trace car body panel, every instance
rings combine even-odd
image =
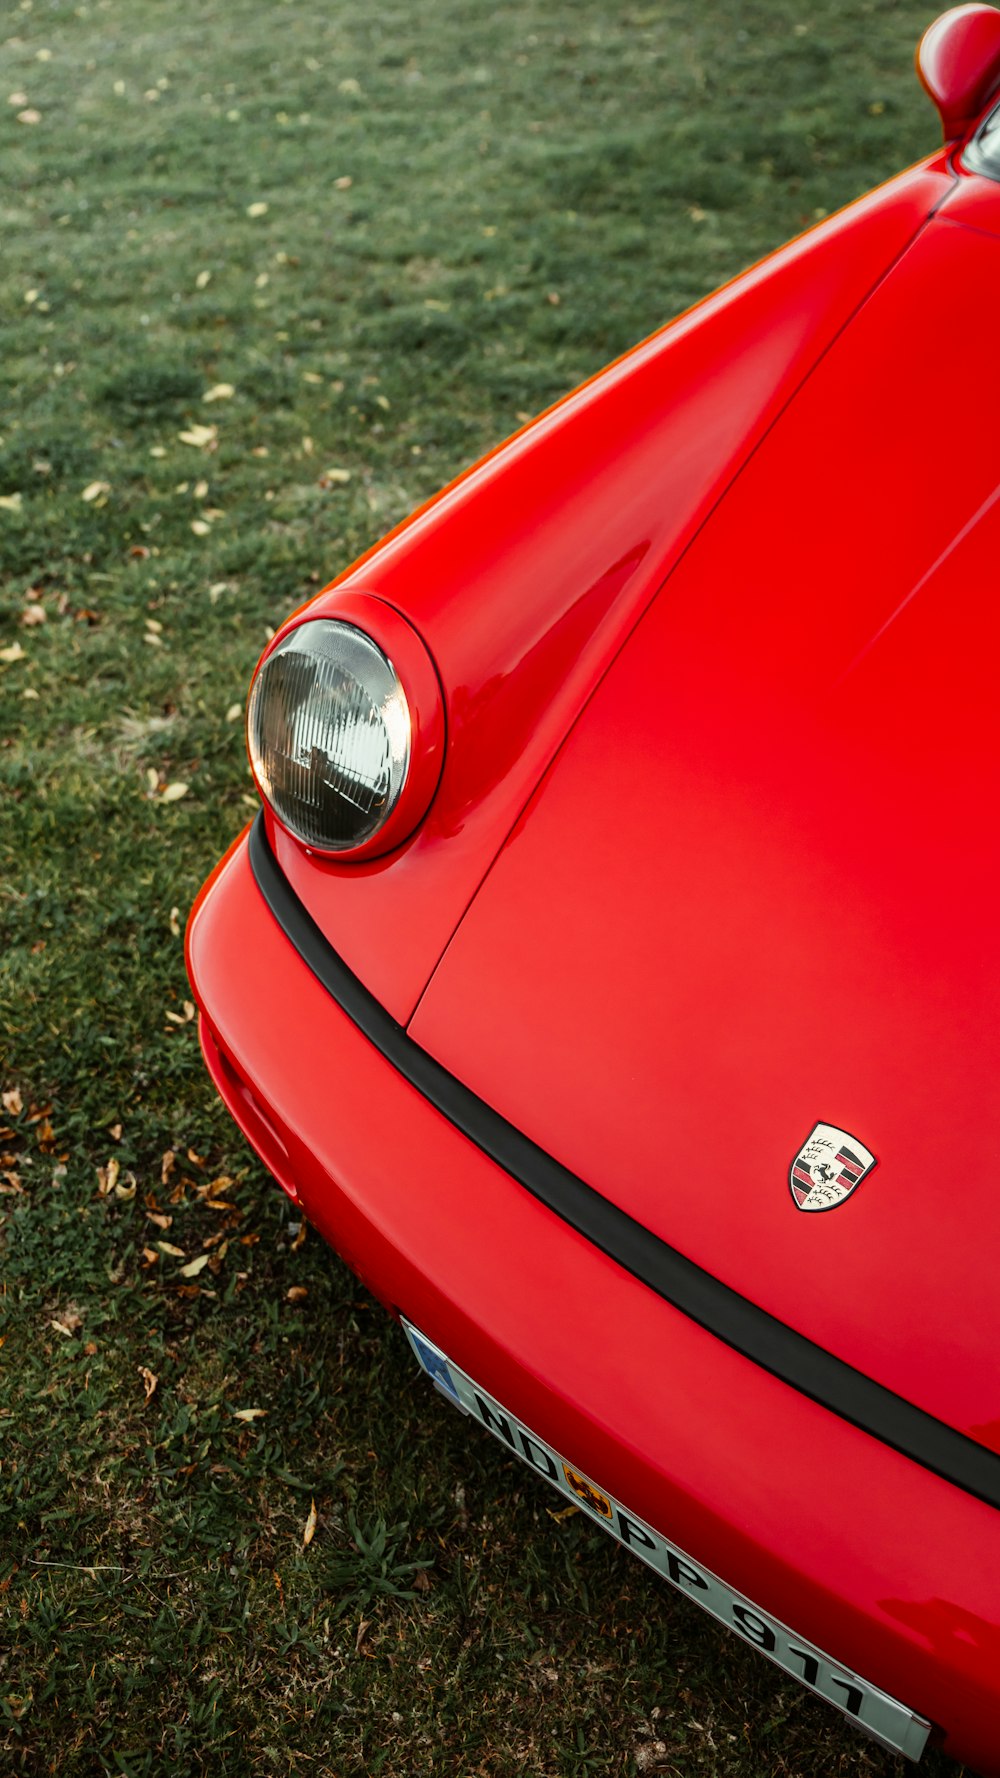
[[[999,601],[968,592],[991,584],[1000,544],[1000,488],[990,434],[998,384],[994,340],[1000,245],[986,235],[932,223],[837,343],[739,478],[618,657],[517,826],[445,956],[409,1027],[412,1037],[533,1140],[652,1231],[769,1312],[945,1422],[1000,1450],[1000,1355],[994,1335],[1000,1209],[988,1186],[1000,1158],[1000,970],[995,941],[1000,842],[997,827]],[[851,1133],[877,1155],[878,1167],[834,1214],[799,1215],[787,1186],[792,1158],[820,1119]],[[951,424],[966,443],[960,470],[942,476],[937,443]],[[920,354],[924,334],[953,341],[950,352]]]
[[[357,974],[399,1020],[405,1022],[494,857],[561,741],[624,639],[712,508],[822,354],[948,192],[954,178],[941,155],[905,174],[755,268],[609,368],[470,472],[334,585],[372,592],[402,610],[431,650],[444,686],[448,734],[443,776],[434,804],[413,838],[387,858],[353,864],[313,857],[269,818],[269,837],[282,868],[310,912]],[[324,615],[324,593],[310,611]]]
[[[944,198],[939,213],[943,219],[978,229],[993,235],[1000,234],[1000,182],[981,174],[967,174],[956,182]]]
[[[241,838],[197,903],[188,930],[188,966],[202,1009],[202,1037],[213,1078],[235,1117],[319,1229],[387,1306],[404,1313],[501,1401],[629,1503],[632,1510],[782,1621],[940,1725],[964,1725],[951,1750],[987,1773],[1000,1773],[992,1716],[1000,1643],[995,1608],[1000,1556],[1000,1514],[817,1405],[743,1357],[651,1292],[533,1198],[461,1134],[390,1066],[332,999],[283,934],[258,891]]]

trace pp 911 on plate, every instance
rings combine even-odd
[[[283,1187],[402,1324],[437,1388],[688,1595],[879,1739],[916,1759],[929,1738],[986,1774],[1000,1774],[1000,1367],[995,1260],[1000,1224],[993,1179],[1000,1071],[997,805],[1000,503],[996,322],[1000,253],[1000,12],[966,5],[929,27],[917,66],[944,124],[945,147],[748,272],[638,347],[494,451],[287,622],[265,652],[248,699],[248,744],[262,809],[202,890],[189,924],[188,954],[207,1066],[234,1116]]]

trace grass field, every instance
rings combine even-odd
[[[182,958],[182,922],[199,881],[251,812],[239,719],[246,683],[271,625],[466,462],[623,348],[796,230],[932,147],[938,131],[910,69],[915,38],[935,9],[881,0],[637,3],[305,0],[21,0],[3,17],[0,497],[0,1770],[17,1774],[476,1774],[889,1775],[898,1765],[655,1580],[480,1439],[413,1377],[401,1336],[332,1257],[302,1231],[215,1101],[200,1064]]]

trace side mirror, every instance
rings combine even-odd
[[[1000,85],[1000,10],[984,4],[965,4],[943,13],[924,33],[918,45],[916,62],[919,79],[940,113],[946,143],[966,135]]]

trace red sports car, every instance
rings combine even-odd
[[[1000,1193],[1000,961],[998,931],[1000,112],[1000,11],[966,5],[931,26],[917,59],[944,122],[946,148],[757,266],[607,369],[459,479],[287,622],[265,652],[248,699],[248,745],[263,808],[202,891],[189,924],[189,963],[209,1070],[233,1115],[288,1194],[403,1324],[417,1359],[438,1388],[674,1584],[886,1745],[917,1759],[929,1737],[985,1773],[1000,1774]]]

